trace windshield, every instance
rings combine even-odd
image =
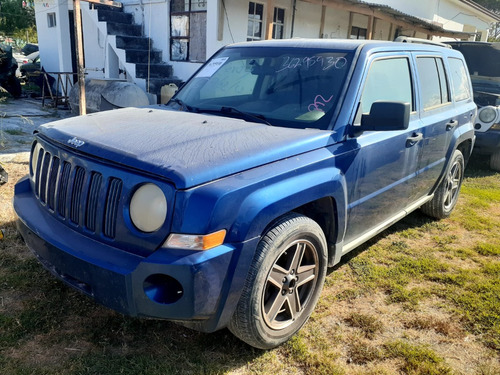
[[[194,112],[219,114],[254,121],[252,118],[260,118],[264,122],[277,126],[300,128],[312,128],[327,129],[338,103],[352,60],[352,52],[334,51],[314,48],[272,48],[238,47],[224,49],[212,58],[180,91],[173,100],[176,106]]]

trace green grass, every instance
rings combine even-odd
[[[16,129],[8,129],[3,131],[8,134],[14,136],[24,135],[28,134],[24,132],[24,131]]]

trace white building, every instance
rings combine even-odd
[[[178,82],[185,80],[200,67],[203,62],[220,48],[227,44],[249,40],[298,37],[311,38],[358,38],[391,40],[400,35],[430,39],[466,39],[487,40],[489,25],[500,20],[499,16],[469,0],[381,0],[370,2],[350,0],[123,0],[120,8],[104,7],[81,1],[84,45],[85,69],[89,78],[122,79],[134,82],[147,92],[158,94],[161,86],[172,81]],[[76,72],[76,65],[73,24],[73,2],[66,0],[35,0],[35,9],[41,60],[46,72]]]

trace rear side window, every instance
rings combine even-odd
[[[361,113],[369,113],[373,102],[378,101],[396,101],[410,103],[413,112],[414,109],[413,102],[412,87],[409,63],[407,58],[392,58],[390,59],[377,60],[372,63],[366,80],[361,99]]]
[[[420,79],[421,95],[423,108],[428,109],[450,102],[447,83],[442,59],[433,57],[417,57],[417,67]]]
[[[454,92],[453,96],[455,101],[459,101],[469,99],[471,95],[467,71],[462,60],[455,58],[449,58],[450,71]]]

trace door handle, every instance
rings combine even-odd
[[[446,130],[449,131],[456,127],[458,125],[458,121],[457,120],[453,120],[451,121],[446,124]]]
[[[408,147],[412,147],[413,146],[424,138],[422,133],[413,133],[413,135],[412,136],[407,138],[406,142],[406,146]]]

